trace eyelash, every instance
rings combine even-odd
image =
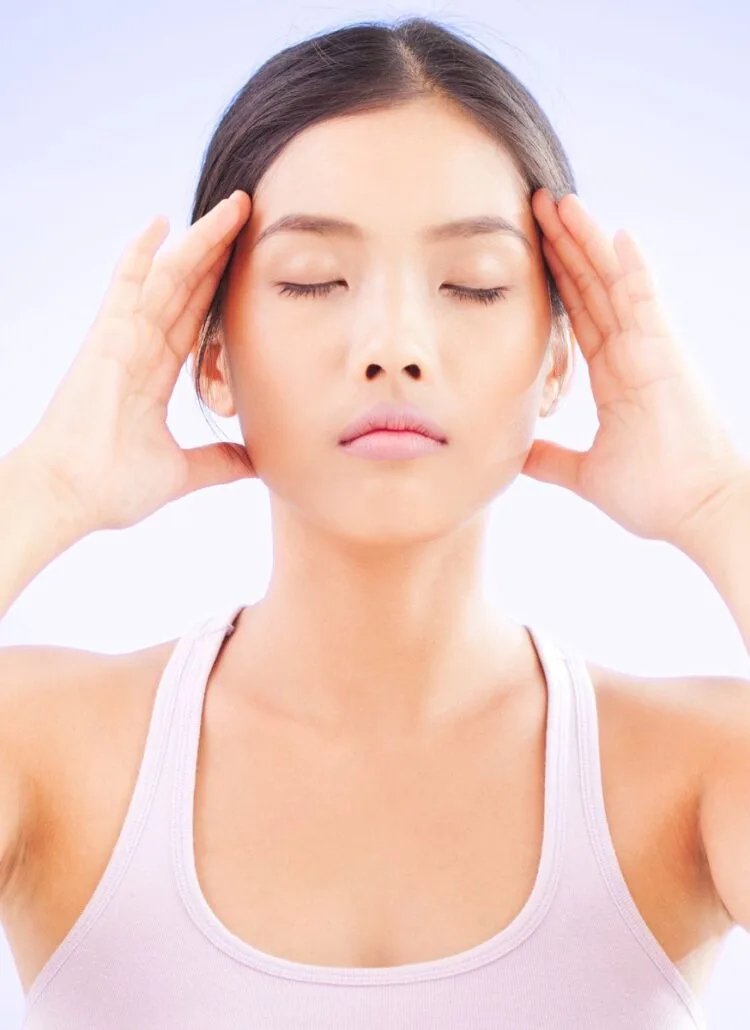
[[[503,287],[488,289],[474,289],[458,287],[451,287],[450,292],[459,299],[472,301],[484,304],[491,304],[504,297],[509,288]],[[285,295],[298,297],[303,296],[310,296],[327,295],[337,283],[308,284],[304,285],[300,284],[284,283],[279,295]]]

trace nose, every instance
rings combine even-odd
[[[369,363],[366,368],[365,375],[368,380],[374,379],[383,372],[387,371],[382,365],[375,363]],[[422,376],[421,366],[416,363],[411,363],[404,367],[403,371],[413,378],[419,380]]]
[[[430,318],[423,312],[420,316],[415,309],[415,304],[404,299],[400,304],[390,306],[390,310],[366,326],[360,326],[358,337],[350,351],[350,358],[354,365],[353,370],[358,378],[363,372],[368,381],[384,375],[399,378],[405,375],[414,380],[429,379],[433,376],[436,360],[434,327]]]

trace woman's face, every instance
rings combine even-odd
[[[438,537],[472,518],[518,476],[532,443],[537,417],[551,398],[551,312],[538,227],[511,159],[485,132],[444,103],[430,98],[389,110],[336,118],[306,129],[286,146],[260,181],[230,267],[223,323],[226,385],[211,402],[216,413],[239,418],[244,441],[257,473],[276,497],[325,529],[360,541],[403,542]],[[410,460],[378,461],[348,453],[338,444],[345,425],[381,400],[416,404],[441,425],[449,442],[438,450]],[[276,220],[293,212],[324,216],[353,222],[357,232],[283,231],[257,239]],[[479,215],[502,216],[526,237],[505,231],[429,238],[431,226]],[[334,283],[326,294],[296,297],[283,292],[285,284]],[[454,286],[477,290],[503,288],[492,304],[456,295]]]

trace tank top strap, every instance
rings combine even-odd
[[[169,776],[175,750],[179,751],[180,726],[184,718],[184,708],[190,704],[190,696],[194,689],[194,669],[204,647],[203,642],[214,626],[221,623],[222,616],[214,614],[194,621],[179,637],[162,671],[156,691],[140,766],[122,838],[127,838],[132,830],[131,823],[142,826]]]
[[[237,617],[244,608],[244,604],[235,604],[225,607],[220,611],[202,622],[198,628],[197,636],[210,635],[216,632],[221,632],[221,639],[234,633],[235,626],[234,624]]]
[[[549,895],[550,903],[557,889],[565,846],[570,788],[570,771],[572,752],[572,696],[569,671],[564,650],[551,634],[537,626],[525,624],[543,668],[547,692],[547,709],[545,739],[544,808],[544,828],[542,850],[537,879],[540,887]]]
[[[610,830],[603,789],[601,742],[597,690],[586,660],[576,648],[565,648],[563,657],[570,671],[576,743],[575,780],[570,783],[578,796],[572,811],[570,864],[566,871],[566,884],[571,891],[577,876],[587,879],[589,893],[596,876],[601,878],[613,907],[627,926],[628,931],[680,998],[697,1026],[704,1028],[705,1024],[699,1001],[679,969],[670,959],[646,922],[637,906],[623,873]]]
[[[203,708],[208,680],[223,642],[235,629],[234,621],[245,606],[235,604],[226,608],[197,624],[185,637],[186,664],[180,675],[179,701],[175,727],[174,748],[175,752],[174,789],[175,819],[179,828],[187,818],[186,805],[192,804],[192,792],[197,763]]]
[[[545,673],[549,686],[552,679],[552,687],[560,687],[561,681],[566,682],[570,674],[566,666],[569,659],[569,652],[550,632],[535,625],[527,624],[525,628],[530,632]]]
[[[179,692],[182,696],[179,702],[180,713],[178,720],[178,748],[182,750],[182,736],[197,717],[200,721],[203,702],[208,679],[224,639],[234,632],[236,618],[245,606],[235,604],[194,624],[182,638],[176,650],[180,650],[180,669],[175,678],[179,681]]]
[[[196,694],[202,699],[204,684],[200,680],[215,639],[218,650],[219,634],[241,609],[241,605],[228,610],[197,619],[179,637],[163,669],[156,691],[140,766],[128,814],[118,846],[124,853],[129,849],[131,836],[137,839],[155,807],[161,814],[173,804],[171,798],[175,787],[174,780],[183,748],[184,724],[195,706]]]

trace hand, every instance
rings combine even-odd
[[[521,472],[540,481],[564,487],[597,506],[626,529],[642,538],[668,541],[680,547],[704,515],[748,473],[748,463],[730,441],[704,384],[666,324],[649,271],[632,237],[620,229],[611,243],[572,192],[557,204],[549,191],[541,188],[532,197],[532,209],[542,231],[542,248],[570,318],[570,323],[588,367],[599,425],[592,447],[585,453],[561,447],[551,441],[535,440]]]
[[[37,427],[21,446],[31,465],[42,474],[60,503],[91,530],[130,527],[169,502],[201,488],[255,476],[246,448],[229,442],[182,449],[166,426],[167,407],[180,371],[193,348],[226,264],[235,238],[250,213],[251,201],[247,193],[239,192],[219,203],[191,226],[177,246],[153,259],[169,228],[164,218],[155,219],[129,246],[116,266],[108,292],[78,354]]]

